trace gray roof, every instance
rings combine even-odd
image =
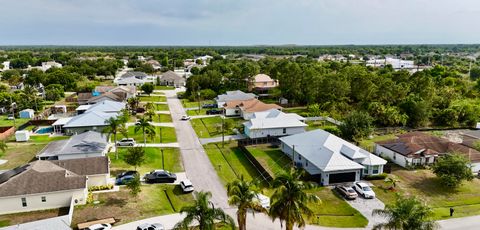
[[[99,102],[89,107],[86,111],[88,112],[92,111],[109,113],[111,112],[115,112],[117,113],[126,108],[126,104],[122,102],[120,102],[109,100],[105,100],[100,102]]]
[[[141,77],[142,78],[147,76],[147,74],[143,72],[135,71],[130,71],[128,72],[127,72],[120,77],[121,78],[139,77]]]
[[[100,133],[93,131],[88,131],[78,135],[74,135],[67,140],[54,141],[49,143],[36,157],[48,157],[61,155],[84,154],[103,152],[107,147],[108,144],[106,136]]]
[[[74,117],[64,125],[64,128],[83,127],[104,126],[106,126],[105,121],[110,118],[112,117],[116,117],[118,115],[114,113],[108,113],[92,111],[91,112],[87,112],[80,115],[78,115]]]
[[[235,90],[237,91],[227,91],[226,94],[222,94],[217,96],[216,100],[218,101],[225,102],[236,100],[247,100],[252,99],[257,97],[255,94],[251,93],[245,93],[239,90]]]
[[[51,161],[51,162],[76,174],[89,176],[90,175],[109,174],[109,159],[106,155],[101,157],[97,157],[83,158],[76,159],[62,160]]]
[[[139,83],[143,83],[146,81],[137,78],[135,77],[125,77],[127,78],[122,78],[117,81],[117,84],[128,84]]]
[[[284,113],[276,109],[271,109],[263,112],[255,112],[251,120],[244,123],[243,124],[250,129],[266,129],[281,128],[304,127],[309,126],[301,121],[305,119],[297,114]]]
[[[168,81],[181,82],[185,82],[185,78],[182,77],[172,71],[168,71],[164,73],[163,73],[160,78],[163,81]]]

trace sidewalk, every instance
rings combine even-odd
[[[201,144],[203,145],[207,144],[212,143],[222,142],[222,137],[220,136],[221,137],[205,138],[201,138],[199,139]],[[237,134],[235,135],[227,135],[224,137],[225,141],[236,140],[243,139],[247,138],[243,135],[241,134]]]

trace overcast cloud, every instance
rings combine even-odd
[[[477,27],[480,20],[480,1],[475,0],[310,0],[0,0],[0,44],[5,45],[190,45],[225,45],[298,44],[323,45],[338,44],[406,44],[429,43],[480,43],[480,32]]]

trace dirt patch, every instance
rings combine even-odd
[[[0,227],[2,226],[6,226],[20,224],[34,221],[51,218],[66,215],[68,214],[69,208],[67,207],[68,208],[63,208],[46,210],[29,212],[18,213],[5,215],[0,215]]]

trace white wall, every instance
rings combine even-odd
[[[0,198],[0,214],[16,213],[50,209],[65,207],[69,207],[72,199],[79,201],[75,204],[86,204],[87,190],[85,187],[85,189],[64,191],[31,195],[22,196],[4,197]],[[27,206],[25,207],[22,206],[22,197],[26,197]],[[42,196],[46,196],[46,202],[42,202]]]
[[[225,116],[240,116],[241,112],[240,114],[240,109],[233,109],[227,108],[229,109],[225,109]]]
[[[297,163],[301,163],[302,167],[311,175],[316,175],[322,173],[322,171],[321,170],[306,159],[303,157],[299,157],[299,155],[295,150],[295,162]],[[286,154],[291,160],[292,158],[292,148],[287,145],[283,143],[282,142],[281,147],[282,152]]]
[[[109,174],[100,174],[98,175],[91,175],[87,176],[88,180],[87,181],[87,185],[88,187],[95,186],[107,185],[109,181]]]
[[[247,132],[247,128],[244,129],[246,129],[245,133],[248,137],[253,138],[257,138],[271,136],[278,136],[291,135],[305,132],[305,127],[292,127],[290,128],[286,128],[286,133],[283,132],[283,128],[265,129],[258,129],[248,130]]]
[[[407,161],[410,166],[412,164],[412,160],[411,158],[407,158],[404,156],[377,144],[375,144],[375,149],[374,153],[379,156],[384,156],[388,158],[392,161],[398,165],[403,166],[401,167],[406,167],[407,163]]]

